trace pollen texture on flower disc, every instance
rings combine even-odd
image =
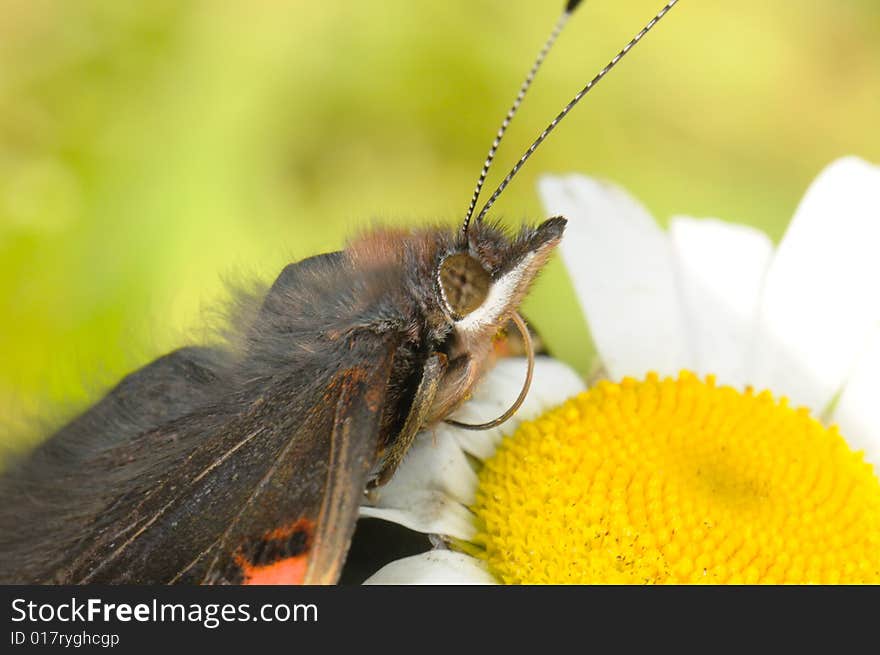
[[[880,482],[860,453],[853,453],[835,427],[825,427],[804,409],[794,409],[767,393],[740,392],[684,372],[677,379],[649,376],[643,381],[627,378],[619,384],[603,382],[519,429],[504,440],[482,470],[474,509],[480,531],[474,543],[496,577],[507,583],[880,583]]]

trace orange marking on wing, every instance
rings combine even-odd
[[[306,518],[301,518],[290,524],[275,529],[266,533],[263,537],[268,540],[274,540],[286,538],[297,532],[305,532],[309,543],[313,534],[315,525],[313,521]]]
[[[303,584],[307,569],[308,555],[304,554],[285,559],[263,566],[253,566],[242,560],[238,562],[242,569],[244,578],[243,585],[295,585]]]
[[[301,518],[293,522],[268,531],[261,538],[249,540],[238,549],[233,558],[240,572],[240,580],[242,584],[253,585],[285,585],[302,584],[305,578],[315,526],[314,521],[306,518]]]

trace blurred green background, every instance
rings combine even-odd
[[[198,335],[207,309],[223,298],[224,280],[271,279],[286,262],[342,246],[345,236],[374,222],[459,222],[492,135],[562,6],[562,0],[477,0],[354,2],[0,1],[0,423],[10,436],[27,416],[73,411],[125,372]],[[672,13],[550,138],[495,207],[511,224],[543,217],[534,182],[542,172],[580,171],[616,180],[642,199],[661,220],[673,213],[714,216],[758,225],[778,240],[809,181],[830,160],[850,152],[880,163],[880,3],[875,0],[735,1],[682,0]],[[568,26],[502,146],[490,189],[554,114],[659,8],[662,0],[588,0]],[[555,353],[586,372],[593,352],[562,266],[555,260],[524,307]]]

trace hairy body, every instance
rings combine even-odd
[[[468,235],[438,228],[407,231],[375,230],[353,241],[346,249],[289,265],[222,346],[187,347],[165,356],[126,377],[99,402],[66,425],[0,476],[0,583],[333,582],[339,577],[365,487],[388,480],[418,431],[447,417],[468,395],[491,361],[491,339],[516,308],[562,234],[564,219],[552,219],[535,228],[524,228],[512,239],[489,224],[476,224]],[[485,288],[473,283],[475,271],[486,277]]]

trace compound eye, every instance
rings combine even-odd
[[[478,308],[484,301],[488,295],[491,284],[491,277],[489,273],[478,260],[465,253],[458,253],[447,256],[441,263],[438,274],[439,283],[443,299],[448,309],[455,319],[459,320]]]

